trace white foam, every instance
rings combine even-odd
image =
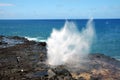
[[[26,36],[25,39],[26,37],[29,41],[33,41],[42,42],[46,42],[46,40],[44,40],[39,37],[30,37]]]
[[[48,55],[47,53],[48,58],[47,60],[48,64],[53,65],[63,65],[67,63],[68,64],[74,63],[74,64],[79,62],[84,60],[82,59],[87,56],[90,50],[90,49],[95,33],[93,26],[92,19],[90,19],[87,24],[85,29],[84,27],[80,32],[77,28],[76,25],[72,22],[66,21],[64,27],[60,30],[53,29],[53,30],[50,37],[48,38],[47,43],[47,49],[48,51],[47,50]]]
[[[115,59],[119,61],[120,61],[120,56],[114,56]]]

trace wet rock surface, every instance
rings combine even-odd
[[[46,43],[44,42],[40,42],[30,41],[23,37],[14,36],[10,37],[0,36],[0,80],[119,80],[120,78],[120,61],[118,61],[113,58],[111,58],[102,54],[91,54],[87,57],[90,58],[83,63],[81,63],[81,66],[77,67],[77,68],[65,66],[63,65],[55,67],[51,67],[46,63],[47,55]]]

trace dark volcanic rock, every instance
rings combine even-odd
[[[0,48],[5,48],[17,45],[18,44],[23,44],[27,39],[19,37],[15,36],[17,37],[9,37],[1,36],[0,41]]]
[[[0,42],[0,45],[2,45],[2,42]]]
[[[8,37],[2,36],[1,40],[0,51],[0,72],[1,78],[0,80],[10,80],[11,77],[15,77],[12,80],[18,79],[17,80],[24,78],[27,79],[28,77],[22,75],[26,74],[31,73],[33,72],[35,76],[36,75],[40,72],[38,70],[37,73],[35,69],[38,68],[36,67],[42,64],[39,62],[44,61],[45,63],[46,56],[46,49],[44,45],[44,47],[40,45],[37,45],[38,43],[34,41],[28,41],[27,39],[15,36],[16,37]],[[43,65],[46,66],[45,64]],[[32,80],[34,80],[33,78]],[[8,44],[5,44],[6,43]],[[43,56],[40,56],[41,55]],[[39,63],[41,64],[38,64]]]
[[[83,63],[78,69],[77,67],[77,73],[73,71],[75,70],[74,68],[72,72],[71,70],[71,72],[73,77],[77,79],[79,79],[81,77],[85,79],[86,80],[119,80],[120,76],[120,61],[118,61],[113,58],[106,56],[103,54],[89,54],[88,58],[89,58],[85,63],[84,61],[84,65]]]
[[[45,46],[46,46],[46,42],[39,42],[38,45]]]
[[[40,42],[30,41],[23,37],[20,37],[16,36],[10,37],[0,36],[0,80],[119,80],[120,78],[120,61],[118,61],[113,58],[111,58],[102,54],[90,54],[88,57],[87,61],[86,61],[79,67],[71,69],[69,65],[69,67],[64,65],[55,67],[56,68],[50,67],[47,63],[46,65],[47,54],[46,43],[44,42]]]

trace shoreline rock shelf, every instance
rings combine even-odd
[[[45,62],[47,58],[47,52],[46,45],[48,45],[44,42],[40,42],[30,41],[23,37],[13,36],[8,37],[4,36],[0,36],[0,80],[119,80],[120,78],[120,61],[117,61],[116,59],[106,56],[102,54],[89,54],[88,58],[90,59],[87,61],[81,66],[77,68],[71,68],[67,66],[63,65],[55,67],[51,67]]]

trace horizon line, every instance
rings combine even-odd
[[[16,18],[12,19],[8,18],[9,19],[0,19],[1,20],[83,20],[81,19],[87,20],[91,18],[75,18],[77,19],[73,18],[69,18],[67,19],[61,18],[55,18],[57,19],[53,18],[47,18],[49,19],[45,18],[41,19],[43,18],[18,18],[14,19]],[[92,18],[95,19],[120,19],[120,18]]]

